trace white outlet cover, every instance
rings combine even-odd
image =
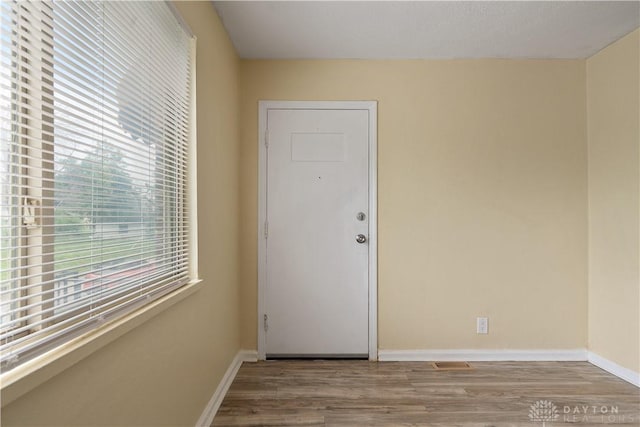
[[[477,333],[480,334],[487,334],[488,332],[488,318],[486,317],[478,317],[477,320]]]

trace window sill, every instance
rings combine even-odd
[[[0,375],[1,393],[2,406],[7,405],[88,356],[165,310],[186,298],[202,288],[203,284],[201,279],[194,279],[186,285],[151,303],[122,317],[106,323],[92,331],[76,338],[63,345]]]

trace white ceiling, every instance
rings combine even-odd
[[[223,22],[240,57],[285,59],[304,58],[412,59],[417,58],[443,59],[448,58],[586,58],[640,26],[640,1],[392,1],[213,1],[214,5]]]

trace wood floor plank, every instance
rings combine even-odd
[[[586,362],[483,362],[471,363],[473,370],[455,371],[436,370],[427,362],[301,361],[273,361],[243,364],[228,392],[212,425],[217,426],[456,426],[474,427],[541,426],[529,419],[530,409],[537,401],[549,401],[555,406],[558,416],[552,425],[613,425],[640,426],[640,389]]]

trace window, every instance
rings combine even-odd
[[[167,3],[161,2],[0,2],[0,360],[5,371],[83,332],[178,288],[194,278],[190,239],[190,151],[192,91],[192,39]]]

